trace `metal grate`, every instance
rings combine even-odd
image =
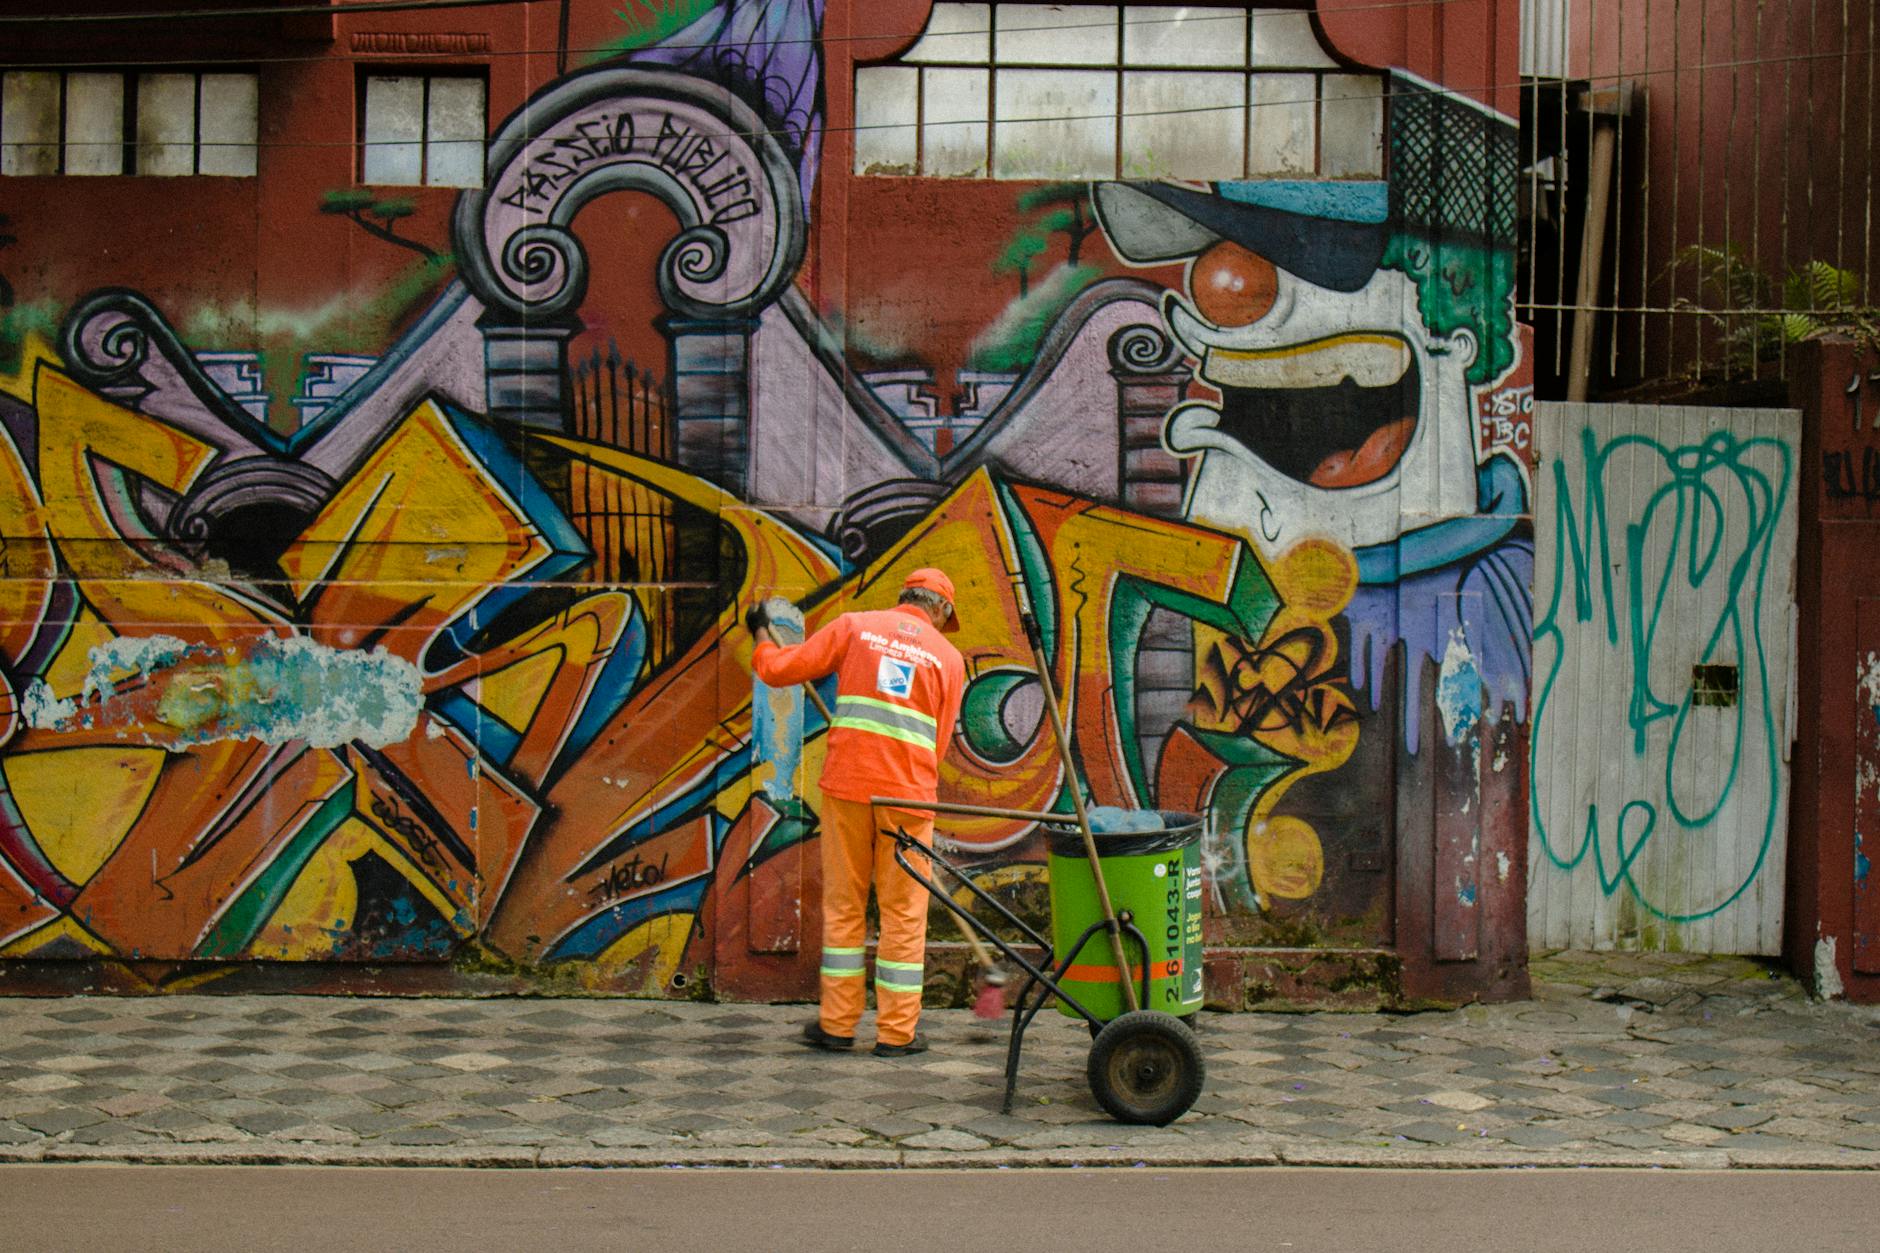
[[[1795,342],[1825,332],[1863,329],[1876,290],[1872,171],[1876,160],[1874,16],[1869,0],[1528,0],[1526,20],[1551,26],[1528,36],[1563,76],[1523,80],[1520,316],[1535,327],[1540,396],[1607,395],[1672,395],[1712,383],[1780,382]]]
[[[576,460],[569,475],[570,520],[589,545],[594,557],[589,574],[598,583],[626,588],[638,599],[647,629],[647,664],[663,662],[675,645],[675,605],[665,584],[672,580],[677,544],[674,507],[670,498],[620,473]],[[670,400],[665,388],[651,371],[641,371],[611,343],[603,354],[598,348],[570,369],[572,421],[577,437],[655,459],[670,459],[674,442]]]
[[[1393,216],[1413,228],[1436,233],[1478,235],[1497,242],[1516,237],[1516,137],[1501,120],[1459,97],[1424,89],[1400,77],[1392,81],[1391,186]],[[1457,177],[1458,172],[1479,171],[1480,177]]]

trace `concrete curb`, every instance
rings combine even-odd
[[[1477,1169],[1567,1169],[1590,1168],[1615,1169],[1677,1169],[1722,1170],[1731,1167],[1726,1154],[1708,1150],[1675,1153],[1596,1150],[1581,1152],[1544,1152],[1516,1149],[1454,1149],[1432,1148],[1426,1151],[1345,1146],[1300,1145],[1287,1147],[1281,1154],[1284,1165],[1304,1167],[1329,1167],[1462,1170]]]
[[[647,1148],[591,1149],[557,1146],[542,1149],[537,1164],[546,1168],[676,1168],[681,1167],[851,1169],[892,1168],[901,1166],[903,1154],[893,1149],[803,1148],[780,1146],[773,1148]]]
[[[42,1163],[93,1163],[157,1165],[231,1166],[236,1165],[492,1168],[530,1168],[538,1165],[538,1151],[527,1148],[452,1146],[350,1146],[250,1143],[246,1144],[183,1144],[142,1146],[49,1144],[38,1159]]]
[[[1511,1149],[1412,1149],[1306,1143],[1262,1143],[962,1151],[780,1146],[773,1148],[630,1148],[462,1146],[322,1145],[262,1142],[211,1144],[85,1145],[54,1143],[0,1146],[0,1165],[73,1164],[508,1169],[911,1169],[915,1170],[1148,1168],[1153,1169],[1289,1167],[1300,1168],[1466,1170],[1561,1169],[1786,1170],[1880,1171],[1880,1152],[1843,1150],[1637,1152],[1620,1150],[1546,1152]]]

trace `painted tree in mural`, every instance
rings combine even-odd
[[[354,222],[372,236],[417,253],[427,261],[437,261],[438,252],[419,241],[398,234],[395,223],[412,216],[416,212],[414,203],[409,197],[385,197],[363,189],[335,189],[325,192],[320,204],[320,213],[343,217]]]
[[[1026,191],[1018,197],[1018,207],[1027,213],[1042,209],[1050,210],[1034,222],[1035,229],[1050,234],[1062,233],[1067,239],[1068,265],[1075,267],[1079,264],[1083,245],[1090,236],[1098,232],[1098,224],[1088,211],[1089,189],[1087,184],[1076,182],[1052,182]]]
[[[1090,196],[1089,184],[1056,182],[1018,192],[1015,203],[1022,213],[1035,214],[1041,207],[1046,213],[1022,219],[989,265],[993,275],[1016,275],[1019,293],[975,339],[970,347],[970,365],[977,370],[1020,371],[1033,364],[1041,341],[1078,295],[1100,280],[1103,270],[1080,261],[1084,241],[1099,228],[1086,207]],[[1050,267],[1035,283],[1032,278],[1032,267],[1051,251],[1053,235],[1061,233],[1067,238],[1068,261]]]
[[[628,0],[624,7],[615,10],[615,15],[628,29],[627,33],[610,42],[605,51],[610,54],[618,54],[660,44],[718,6],[718,0]]]
[[[56,323],[46,301],[19,302],[18,293],[4,270],[0,268],[0,370],[10,369],[17,365],[27,336],[35,332],[43,334],[52,330]],[[9,217],[0,213],[0,249],[12,248],[18,242]]]
[[[993,274],[1016,276],[1019,296],[1022,300],[1029,294],[1031,265],[1048,246],[1048,240],[1040,231],[1025,230],[1012,238],[991,264]]]

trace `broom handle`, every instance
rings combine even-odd
[[[954,925],[971,948],[976,962],[983,970],[990,971],[995,967],[996,963],[990,952],[975,934],[974,929],[962,920],[955,918]]]
[[[1048,718],[1069,787],[1080,833],[1091,869],[1103,918],[1106,924],[1119,982],[1127,1012],[1136,1012],[1140,1007],[1134,977],[1126,957],[1120,929],[1108,890],[1061,713],[1038,625],[1021,587],[1015,585],[1021,596],[1021,620],[1033,652]]]

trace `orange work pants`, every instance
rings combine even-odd
[[[930,849],[934,817],[898,810],[876,810],[867,803],[824,796],[822,809],[823,939],[820,991],[820,1024],[829,1035],[853,1036],[865,1007],[866,902],[872,879],[881,920],[876,963],[877,1042],[897,1045],[909,1042],[915,1034],[921,1007],[928,892],[895,862],[896,843],[880,829],[898,827]],[[931,872],[927,858],[909,853],[910,862],[925,875]]]

